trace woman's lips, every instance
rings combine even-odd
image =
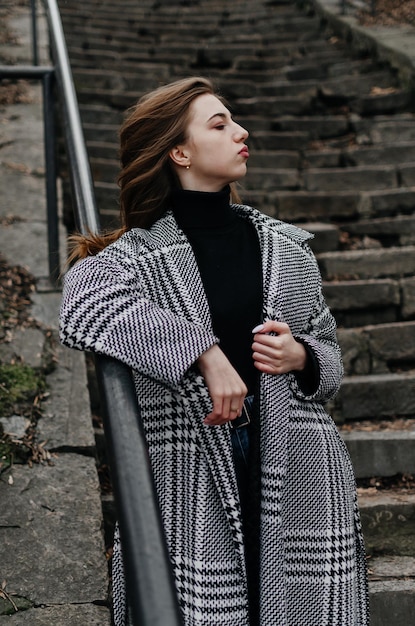
[[[240,154],[245,157],[248,158],[249,156],[249,151],[247,147],[245,146],[244,146],[239,153]]]

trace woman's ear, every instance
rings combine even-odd
[[[174,164],[180,167],[190,167],[190,158],[188,152],[180,145],[173,148],[169,153],[169,155]]]

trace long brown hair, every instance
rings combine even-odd
[[[172,189],[180,187],[180,183],[171,164],[169,153],[173,147],[185,142],[189,118],[189,108],[194,99],[203,94],[217,95],[210,80],[200,77],[190,77],[165,85],[143,96],[136,104],[127,111],[127,115],[120,129],[120,155],[121,169],[118,176],[118,182],[120,189],[120,208],[121,228],[104,234],[74,235],[70,237],[71,252],[69,261],[95,254],[118,238],[126,231],[136,227],[148,228],[167,210]],[[232,201],[240,201],[235,188],[231,185]]]

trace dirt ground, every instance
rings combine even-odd
[[[375,15],[371,15],[372,0],[366,0],[367,7],[367,11],[359,11],[359,21],[363,24],[368,26],[373,25],[381,25],[390,26],[408,23],[415,26],[415,0],[375,0],[374,4],[375,8]]]

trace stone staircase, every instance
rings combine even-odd
[[[311,11],[308,3],[277,0],[250,2],[243,0],[211,1],[124,0],[118,3],[65,0],[60,7],[85,130],[103,225],[110,226],[117,224],[117,131],[124,112],[143,92],[176,78],[199,73],[212,78],[230,103],[237,120],[250,130],[249,174],[242,184],[241,196],[268,214],[299,224],[316,234],[312,243],[322,271],[326,298],[338,322],[346,375],[342,389],[330,408],[349,448],[360,485],[359,494],[371,572],[372,626],[409,626],[415,606],[415,491],[411,475],[415,473],[415,151],[414,94],[400,85],[395,71],[362,53],[355,53]]]

